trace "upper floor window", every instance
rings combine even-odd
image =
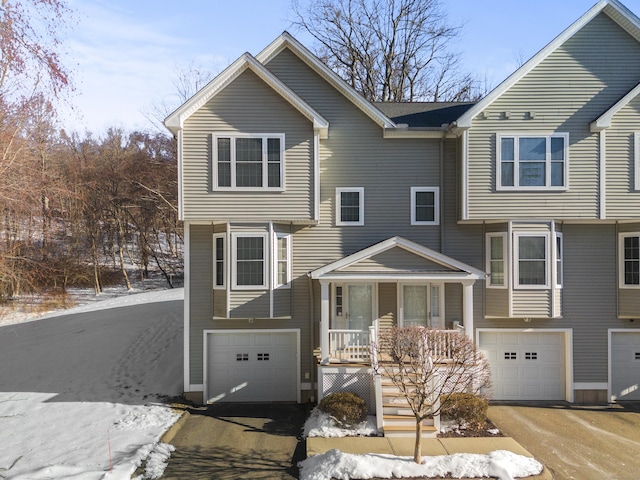
[[[439,187],[411,187],[411,225],[439,225]]]
[[[276,288],[290,288],[291,272],[291,235],[283,233],[275,233],[275,251],[273,256],[275,265],[274,270],[275,277],[274,280],[274,284]]]
[[[213,135],[213,189],[267,189],[282,190],[284,185],[284,134],[267,134],[243,135]]]
[[[515,234],[515,265],[516,271],[515,275],[516,287],[525,288],[549,288],[549,277],[548,234]]]
[[[356,226],[360,226],[364,225],[364,188],[360,187],[355,187],[351,188],[336,188],[336,226],[346,226],[351,225]]]
[[[523,189],[527,190],[544,189],[564,190],[568,188],[568,151],[569,135],[564,133],[543,136],[503,134],[497,135],[497,190],[510,190]]]
[[[266,289],[267,285],[266,281],[267,263],[266,253],[267,234],[258,233],[254,234],[233,234],[234,249],[233,274],[233,286],[237,289]]]
[[[636,288],[640,287],[640,233],[634,233],[620,234],[619,257],[620,255],[620,286],[628,288]]]
[[[507,249],[507,233],[492,233],[487,235],[487,271],[490,273],[487,285],[490,287],[507,287],[506,267]]]

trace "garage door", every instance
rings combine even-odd
[[[612,400],[640,400],[640,332],[634,331],[628,332],[611,332],[611,390]]]
[[[525,332],[492,331],[479,333],[479,346],[489,361],[492,373],[493,399],[500,400],[565,400],[566,394],[565,334],[554,332]]]
[[[265,331],[239,332],[222,331],[206,332],[207,353],[206,358],[207,398],[209,403],[218,402],[251,402],[296,401],[298,390],[298,332],[278,331]]]

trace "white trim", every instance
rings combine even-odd
[[[285,154],[286,150],[284,133],[245,133],[223,132],[217,132],[212,134],[212,181],[211,185],[212,191],[231,191],[240,192],[247,191],[252,192],[256,191],[277,192],[282,192],[286,190],[286,179],[285,173],[286,167]],[[262,139],[262,158],[261,162],[262,172],[262,187],[240,187],[236,186],[237,161],[236,156],[236,140],[240,138]],[[217,145],[218,139],[226,138],[230,139],[230,176],[231,186],[218,186],[218,150]],[[280,147],[280,186],[276,187],[268,187],[268,139],[279,139]]]
[[[573,329],[569,328],[560,328],[556,329],[550,328],[477,328],[475,336],[476,345],[480,345],[479,341],[480,333],[485,332],[490,333],[494,332],[498,333],[505,332],[530,333],[564,333],[565,367],[565,401],[574,402],[573,381]]]
[[[461,197],[462,195],[461,204],[461,220],[469,220],[469,141],[469,134],[468,130],[464,130],[462,134],[462,144],[461,148],[462,152],[462,160]]]
[[[618,235],[618,266],[619,274],[618,283],[618,288],[623,289],[640,289],[640,284],[626,284],[625,282],[624,263],[625,259],[624,244],[624,239],[628,237],[639,237],[639,243],[640,241],[640,232],[620,232]]]
[[[226,273],[228,261],[227,236],[226,232],[220,233],[213,233],[213,290],[225,290],[228,284],[226,280],[227,280],[227,275]],[[223,245],[223,257],[222,262],[223,266],[222,277],[222,285],[217,285],[217,265],[218,261],[217,256],[217,246],[216,244],[218,239],[222,239]]]
[[[184,209],[184,201],[183,172],[183,168],[184,164],[183,159],[183,133],[182,128],[176,132],[177,144],[177,159],[178,163],[177,167],[178,177],[177,179],[178,183],[178,216],[179,220],[185,220]]]
[[[634,135],[634,166],[633,164],[634,172],[634,190],[640,191],[640,132],[635,132]]]
[[[640,329],[626,329],[612,328],[608,330],[608,372],[607,393],[607,397],[610,401],[614,401],[612,398],[613,394],[612,389],[612,375],[613,371],[612,366],[612,333],[640,333]]]
[[[249,53],[245,53],[166,118],[164,122],[165,126],[175,134],[184,127],[184,122],[211,99],[229,85],[247,69],[251,70],[277,93],[288,102],[312,123],[314,128],[323,138],[327,138],[329,125],[327,121],[285,84]]]
[[[569,133],[563,132],[503,132],[496,134],[496,156],[495,160],[496,178],[496,191],[565,191],[569,189]],[[520,175],[519,177],[520,167],[522,162],[519,158],[519,139],[523,138],[544,138],[546,151],[544,160],[545,166],[545,176],[544,185],[540,186],[523,186],[519,185]],[[552,164],[554,163],[551,157],[551,138],[562,138],[564,142],[563,176],[564,184],[561,186],[552,186]],[[513,186],[506,186],[502,185],[502,138],[512,138],[514,145],[514,155]]]
[[[554,243],[551,250],[552,256],[552,283],[555,289],[562,289],[564,284],[564,240],[562,232],[557,232],[554,227],[552,238],[554,238]],[[560,276],[560,280],[558,283],[558,262],[561,266]],[[558,238],[560,241],[560,254],[558,259]]]
[[[235,232],[231,234],[232,238],[232,263],[231,267],[232,275],[232,290],[267,290],[269,287],[269,271],[268,266],[269,260],[269,236],[267,232]],[[239,237],[246,238],[263,238],[263,285],[237,285],[237,240]]]
[[[335,224],[337,226],[364,226],[365,223],[364,218],[365,213],[364,204],[365,201],[364,196],[364,187],[338,187],[336,190]],[[345,221],[341,220],[341,193],[359,193],[359,221]]]
[[[191,272],[190,263],[190,223],[185,221],[183,227],[184,233],[184,243],[183,247],[184,263],[184,278],[183,325],[183,383],[185,392],[197,391],[199,390],[192,390],[193,386],[190,383],[190,304],[190,276]]]
[[[315,270],[310,273],[312,279],[318,279],[325,276],[330,273],[342,269],[395,247],[403,248],[405,250],[446,267],[455,271],[429,274],[423,274],[424,278],[437,278],[441,279],[458,277],[459,278],[471,278],[479,280],[484,280],[486,276],[485,272],[470,266],[445,255],[408,240],[401,237],[395,236],[335,261]],[[395,275],[391,273],[384,278],[396,278],[400,279],[403,275]],[[407,278],[418,278],[414,275],[406,275]],[[368,274],[361,274],[365,276]]]
[[[485,257],[485,269],[488,274],[485,287],[493,289],[507,289],[509,285],[509,264],[507,263],[508,259],[508,236],[507,232],[487,232],[485,238],[486,238]],[[491,277],[492,273],[491,264],[492,259],[491,256],[492,251],[491,244],[491,239],[495,237],[496,238],[501,237],[503,240],[503,269],[504,281],[503,285],[495,284],[491,284]]]
[[[297,348],[296,355],[296,399],[297,403],[301,403],[301,370],[300,361],[301,357],[300,336],[300,329],[290,329],[207,329],[203,330],[203,383],[202,387],[203,397],[203,403],[207,405],[208,389],[207,381],[208,375],[208,361],[207,335],[220,333],[229,334],[243,334],[266,333],[296,333],[296,344]]]
[[[640,94],[640,83],[639,83],[615,104],[602,115],[590,124],[590,131],[595,132],[602,131],[607,128],[611,127],[612,118],[623,108],[627,105]]]
[[[314,132],[314,144],[313,146],[314,150],[313,155],[314,191],[313,220],[317,222],[320,218],[320,192],[321,188],[320,177],[320,138],[318,134]]]
[[[579,31],[608,6],[621,15],[631,24],[630,27],[639,29],[638,18],[616,0],[601,0],[529,60],[481,100],[463,114],[456,122],[458,127],[463,128],[470,128],[475,117],[485,110],[495,101],[521,79],[537,66],[559,47]],[[639,32],[636,29],[636,38]]]
[[[440,198],[439,187],[410,187],[411,196],[410,200],[411,204],[411,225],[439,225],[440,221]],[[433,193],[434,199],[434,207],[433,205],[434,212],[433,216],[434,220],[430,221],[420,221],[416,220],[416,194],[423,192]]]
[[[274,250],[276,242],[274,242],[274,232],[273,223],[271,220],[268,224],[269,243],[266,247],[269,254],[269,260],[267,260],[271,262],[270,272],[271,274],[268,279],[269,301],[269,318],[274,318],[274,288],[275,284],[274,279],[274,273],[275,259],[273,255]]]
[[[362,96],[362,95],[350,86],[340,77],[319,60],[317,57],[287,32],[285,31],[269,45],[256,56],[256,59],[266,65],[283,50],[287,48],[329,83],[333,87],[376,123],[383,128],[396,129],[396,124]]]
[[[231,223],[227,221],[226,226],[226,241],[228,256],[227,254],[227,259],[231,259],[232,256]],[[231,307],[231,299],[230,288],[225,295],[226,299],[226,315],[227,319],[230,315]],[[231,285],[232,281],[232,272],[231,274],[232,266],[228,260],[226,271],[226,285]]]
[[[606,202],[607,198],[606,161],[607,156],[606,153],[606,131],[602,130],[599,135],[599,181],[598,185],[599,189],[599,219],[606,219],[607,215],[607,208]]]
[[[550,232],[538,231],[516,231],[513,235],[514,243],[513,241],[514,285],[514,289],[523,290],[551,289],[551,284],[550,278],[551,272],[551,263]],[[519,263],[520,259],[519,254],[519,243],[521,237],[543,237],[545,242],[544,252],[545,250],[545,284],[541,285],[533,285],[525,284],[521,285],[519,282]]]

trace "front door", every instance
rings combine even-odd
[[[373,290],[372,285],[367,284],[346,285],[347,292],[346,307],[347,329],[354,330],[365,331],[372,325],[373,319]]]

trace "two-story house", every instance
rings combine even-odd
[[[184,388],[186,396],[198,402],[306,401],[348,387],[370,399],[373,383],[367,347],[383,327],[394,324],[463,330],[487,355],[492,368],[495,399],[597,402],[640,398],[640,98],[640,20],[617,0],[602,0],[479,102],[472,104],[372,104],[364,99],[286,32],[254,57],[247,52],[165,120],[178,141],[180,215],[185,224]]]

